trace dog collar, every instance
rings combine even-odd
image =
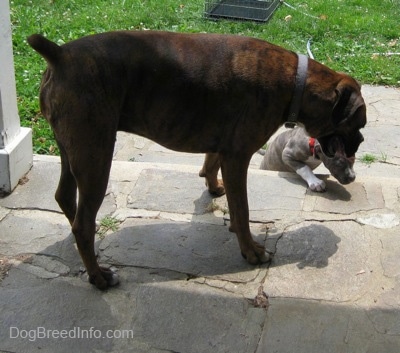
[[[310,152],[314,157],[315,155],[315,138],[311,137],[309,139],[309,144]]]
[[[313,157],[317,159],[320,159],[319,155],[317,154],[321,152],[320,144],[319,143],[315,138],[311,137],[309,139],[309,146],[310,152]]]
[[[301,102],[304,90],[306,80],[307,76],[308,64],[308,57],[302,54],[297,54],[298,58],[298,63],[294,89],[290,107],[289,114],[287,121],[285,124],[285,128],[293,128],[297,125],[297,121],[301,105]]]

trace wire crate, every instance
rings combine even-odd
[[[205,17],[210,19],[225,18],[241,20],[249,20],[261,22],[267,22],[282,1],[279,0],[206,0],[205,5]]]

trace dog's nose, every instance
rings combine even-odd
[[[350,171],[349,174],[348,173],[346,180],[347,178],[347,183],[351,183],[352,182],[356,179],[356,175],[355,175],[354,171]]]
[[[348,170],[339,175],[334,175],[339,182],[343,185],[346,185],[351,183],[356,179],[356,175],[353,170]]]

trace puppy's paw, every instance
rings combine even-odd
[[[324,181],[322,180],[316,180],[309,184],[310,191],[311,190],[315,192],[325,192],[326,190],[326,185]]]

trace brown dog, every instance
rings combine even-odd
[[[247,170],[251,157],[287,119],[296,81],[298,59],[297,54],[260,40],[237,36],[202,34],[183,34],[160,32],[139,32],[119,31],[88,36],[60,46],[39,35],[28,37],[28,43],[46,59],[48,67],[43,77],[40,95],[41,110],[53,129],[60,149],[62,169],[60,181],[55,197],[70,223],[91,282],[101,289],[118,282],[117,275],[98,266],[94,250],[95,218],[106,191],[117,130],[128,131],[151,139],[171,149],[188,152],[207,153],[200,175],[205,177],[210,192],[219,195],[226,191],[231,221],[230,229],[236,232],[242,254],[252,265],[270,260],[264,247],[253,240],[249,228],[249,212],[247,198]],[[345,144],[347,155],[353,155],[361,142],[359,129],[366,125],[366,111],[359,85],[349,76],[337,73],[317,62],[309,59],[304,89],[300,102],[298,121],[305,126],[309,134],[316,137],[326,151],[331,150],[328,145],[332,134],[340,135]],[[223,183],[216,177],[221,166]],[[78,188],[80,201],[76,205]]]

